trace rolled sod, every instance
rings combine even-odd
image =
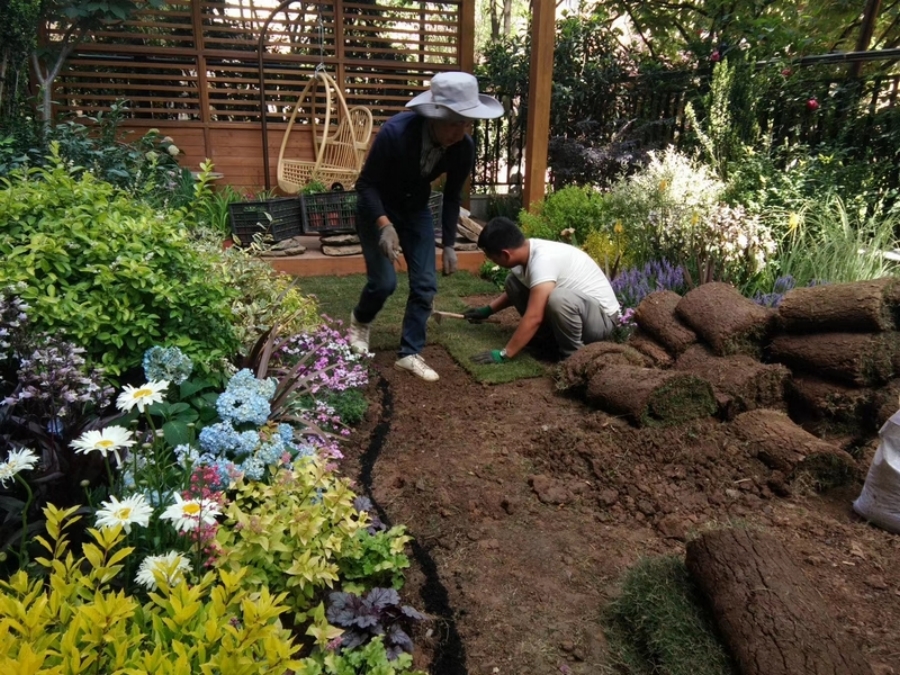
[[[775,311],[761,306],[742,295],[731,284],[712,282],[694,288],[679,301],[676,307],[676,315],[711,346],[716,355],[745,354],[756,357],[760,356],[762,343],[767,337],[775,316]]]
[[[787,384],[787,396],[792,406],[815,419],[825,421],[847,431],[863,430],[874,431],[878,429],[873,427],[879,389],[867,387],[855,387],[807,374],[796,373]]]
[[[628,338],[627,344],[631,347],[648,357],[653,365],[659,368],[670,368],[674,363],[674,359],[662,344],[656,340],[648,333],[640,328],[636,328]]]
[[[855,331],[866,332],[892,330],[895,326],[897,309],[900,292],[900,280],[893,278],[883,278],[877,280],[830,284],[806,288],[796,288],[786,293],[778,309],[778,321],[781,331],[797,333],[802,332]]]
[[[874,396],[872,404],[873,416],[872,420],[874,429],[880,429],[889,418],[900,409],[900,378],[892,380],[883,386],[878,388],[874,389]]]
[[[790,372],[785,366],[778,364],[764,364],[746,355],[717,356],[704,346],[699,344],[691,347],[676,360],[675,369],[687,372],[710,382],[716,392],[725,393],[729,398],[732,406],[728,415],[758,408],[778,408],[784,405],[785,384],[790,377]]]
[[[857,644],[838,623],[818,591],[780,543],[770,535],[745,529],[726,529],[705,533],[687,544],[686,568],[710,607],[720,634],[733,656],[740,675],[872,675],[872,671]]]
[[[675,309],[682,298],[679,294],[668,290],[660,290],[652,293],[644,298],[635,310],[634,319],[638,326],[661,344],[671,353],[676,356],[680,354],[697,341],[697,334],[685,325],[675,314]]]
[[[590,379],[587,386],[586,398],[589,403],[609,413],[624,416],[638,426],[663,426],[676,424],[693,419],[712,415],[718,410],[712,388],[707,381],[688,374],[674,371],[615,364],[606,366]]]
[[[742,413],[731,422],[729,428],[732,434],[742,442],[746,451],[772,469],[779,471],[792,481],[802,474],[811,475],[817,488],[831,487],[845,483],[858,477],[859,471],[855,461],[847,452],[813,435],[796,424],[785,414],[779,411],[764,409],[759,409]]]
[[[584,388],[593,376],[601,369],[611,364],[632,365],[643,367],[648,367],[652,365],[646,357],[636,350],[626,345],[618,343],[601,341],[587,345],[559,364],[556,370],[556,385],[561,390],[575,390]]]
[[[794,369],[843,382],[855,386],[869,386],[882,384],[894,376],[900,345],[897,332],[892,331],[881,333],[826,333],[803,335],[782,335],[775,338],[769,348],[770,359],[784,364]]]

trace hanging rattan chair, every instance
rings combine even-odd
[[[317,67],[301,93],[293,110],[281,144],[277,167],[277,177],[279,188],[286,193],[295,194],[312,181],[317,181],[329,188],[337,182],[347,189],[352,189],[361,169],[371,135],[373,124],[371,112],[367,108],[359,106],[348,108],[342,93],[333,78],[321,68]],[[292,159],[285,156],[289,140],[299,118],[302,126],[307,127],[312,138],[313,159]]]

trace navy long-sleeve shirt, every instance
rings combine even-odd
[[[420,174],[423,134],[427,132],[427,119],[413,112],[402,112],[389,119],[378,132],[356,183],[359,213],[364,222],[372,223],[388,211],[401,217],[426,209],[431,190],[431,184],[439,175],[446,174],[443,195],[441,226],[444,245],[452,246],[457,234],[462,189],[474,166],[474,142],[468,134],[459,142],[447,148],[430,172],[424,176]],[[394,224],[402,228],[402,222]]]

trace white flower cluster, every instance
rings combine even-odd
[[[726,270],[739,274],[757,272],[765,266],[768,257],[776,251],[776,244],[771,231],[757,216],[748,214],[741,206],[733,207],[723,204],[716,204],[702,212],[696,211],[659,229],[658,236],[659,245],[665,251],[680,251],[688,256],[705,260],[715,261],[720,272]]]

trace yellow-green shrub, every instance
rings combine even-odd
[[[223,552],[218,564],[227,569],[247,569],[245,582],[256,589],[267,587],[275,592],[287,594],[286,601],[298,622],[305,620],[309,609],[317,603],[317,593],[325,588],[333,588],[339,577],[338,556],[356,532],[367,527],[367,517],[353,508],[354,495],[347,479],[337,477],[318,460],[302,459],[292,467],[276,469],[268,484],[242,480],[237,484],[234,499],[224,510],[226,520],[216,536]]]
[[[79,520],[76,507],[62,511],[50,505],[44,510],[50,539],[36,538],[52,557],[37,559],[47,569],[48,579],[31,577],[26,571],[18,571],[7,581],[0,580],[0,672],[22,674],[57,674],[97,673],[135,675],[151,672],[155,675],[253,675],[259,673],[283,674],[302,665],[294,656],[299,649],[279,621],[284,596],[273,596],[265,587],[251,592],[245,583],[246,570],[208,572],[198,583],[180,582],[171,587],[159,578],[160,592],[150,593],[147,603],[116,589],[116,580],[134,549],[119,546],[123,539],[120,528],[87,531],[94,543],[86,543],[77,559],[70,549],[64,530]]]

